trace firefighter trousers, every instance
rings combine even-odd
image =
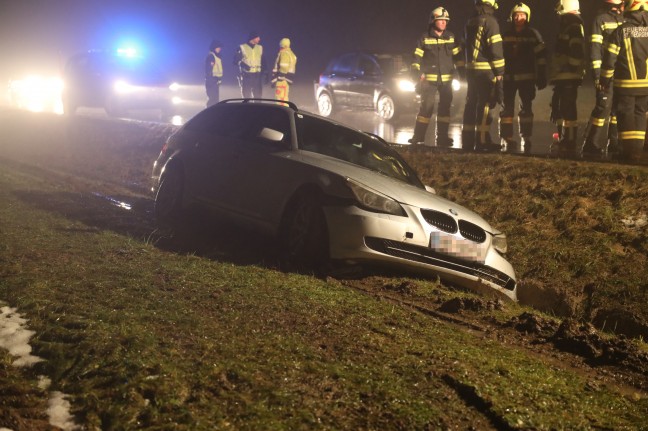
[[[569,80],[557,81],[554,85],[552,101],[552,110],[551,117],[557,129],[561,146],[566,150],[576,150],[576,142],[578,130],[577,103],[578,89],[581,82]]]
[[[585,142],[585,145],[589,147],[594,146],[595,148],[601,132],[605,126],[608,109],[610,105],[614,106],[614,104],[610,103],[611,95],[610,89],[596,89],[596,101],[589,120],[588,129]],[[617,140],[617,118],[613,108],[609,114],[609,120],[607,138],[613,146]]]
[[[617,113],[618,125],[618,135],[622,156],[626,159],[632,159],[640,157],[644,144],[646,133],[646,113],[648,109],[648,95],[633,96],[631,95],[615,95],[614,108]]]
[[[219,99],[219,94],[220,84],[218,83],[218,79],[208,79],[206,82],[206,92],[208,99],[206,105],[208,107],[218,103]]]
[[[414,135],[411,141],[415,143],[424,142],[427,129],[434,111],[437,92],[439,96],[438,110],[436,122],[436,141],[437,145],[447,145],[453,143],[449,136],[450,113],[453,97],[453,91],[450,83],[440,83],[425,81],[422,85],[420,108],[416,120],[414,131]]]
[[[513,140],[514,136],[514,120],[515,102],[516,94],[519,94],[520,100],[520,106],[518,114],[519,134],[524,138],[530,138],[533,131],[533,125],[534,115],[532,109],[532,103],[536,95],[535,81],[531,80],[519,81],[505,80],[503,85],[504,97],[504,103],[502,111],[500,112],[499,125],[500,137],[507,140]]]
[[[467,78],[467,96],[463,118],[462,141],[462,146],[464,150],[472,150],[493,145],[490,132],[493,117],[492,110],[495,106],[492,99],[494,84],[494,75],[489,71],[468,71]]]

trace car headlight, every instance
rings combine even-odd
[[[347,184],[353,193],[359,205],[364,208],[372,211],[390,214],[400,216],[407,216],[404,210],[398,202],[390,198],[352,180],[348,179]]]
[[[415,92],[415,83],[410,80],[404,79],[400,79],[397,84],[400,91],[407,92]]]
[[[174,82],[170,84],[168,88],[169,88],[170,91],[175,92],[179,90],[180,86],[177,82]]]
[[[114,83],[113,87],[115,92],[121,94],[131,92],[132,88],[128,83],[122,80],[119,80]]]
[[[507,239],[505,234],[501,233],[496,233],[498,234],[494,234],[492,243],[494,248],[499,252],[503,254],[507,254]]]

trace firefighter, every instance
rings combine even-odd
[[[211,106],[219,101],[219,91],[223,75],[223,70],[221,56],[222,43],[217,40],[213,40],[210,45],[209,53],[206,58],[205,65],[205,84],[207,96],[208,98],[206,106]]]
[[[578,89],[582,82],[585,71],[584,40],[583,22],[580,15],[579,0],[560,0],[556,6],[556,10],[559,16],[559,27],[553,57],[551,79],[550,83],[554,86],[551,104],[551,119],[557,127],[556,137],[550,151],[556,152],[560,155],[575,155],[577,151],[576,144],[578,133],[577,101]]]
[[[505,64],[505,72],[503,80],[504,101],[499,123],[500,134],[507,151],[517,151],[518,143],[513,136],[513,122],[516,93],[519,93],[521,105],[518,115],[519,132],[526,152],[530,152],[534,115],[532,109],[532,103],[536,95],[536,89],[541,90],[547,86],[546,65],[546,51],[544,42],[539,32],[530,26],[531,10],[526,4],[520,2],[513,7],[510,14],[511,26],[502,33]]]
[[[596,93],[596,102],[591,114],[585,135],[585,139],[580,154],[585,157],[600,156],[602,152],[618,153],[617,120],[615,113],[611,111],[609,117],[608,133],[606,149],[600,149],[596,143],[601,131],[605,125],[609,101],[611,94],[603,89],[599,84],[601,72],[601,63],[603,55],[607,47],[610,36],[623,21],[622,13],[623,7],[623,0],[602,0],[604,6],[594,20],[591,33],[590,55],[591,67]]]
[[[648,0],[625,0],[624,21],[610,37],[602,62],[600,86],[607,91],[612,83],[614,88],[613,107],[618,119],[618,134],[620,150],[619,158],[631,161],[640,158],[646,134],[646,114],[648,107],[648,45]]]
[[[283,101],[289,101],[289,90],[290,84],[292,84],[296,68],[297,57],[290,48],[292,42],[287,38],[282,38],[279,44],[280,48],[272,70],[273,76],[271,84],[275,89],[275,99]]]
[[[239,69],[238,79],[241,90],[241,94],[243,98],[262,98],[263,74],[265,70],[263,55],[263,48],[260,44],[261,39],[258,33],[253,31],[249,35],[247,42],[240,45],[235,56],[235,64]]]
[[[465,53],[466,73],[468,89],[463,119],[462,140],[464,150],[491,151],[500,151],[500,143],[496,144],[491,140],[490,131],[492,120],[492,109],[503,102],[503,91],[502,82],[505,66],[502,43],[498,22],[493,15],[497,7],[497,0],[475,0],[476,15],[469,19],[465,26]]]
[[[445,28],[450,19],[448,11],[442,7],[437,7],[430,14],[428,29],[420,38],[414,53],[414,61],[411,68],[412,78],[421,97],[421,102],[414,129],[414,135],[408,142],[415,144],[424,143],[426,133],[431,117],[434,112],[436,94],[439,93],[439,103],[436,124],[436,145],[449,147],[453,146],[453,140],[448,136],[450,119],[450,111],[453,98],[452,81],[456,76],[458,69],[463,75],[463,63],[461,48],[455,41],[454,34]]]

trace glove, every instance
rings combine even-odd
[[[489,105],[491,109],[495,107],[498,104],[503,106],[504,99],[503,82],[503,78],[500,77],[500,79],[495,79],[491,91],[491,98]]]

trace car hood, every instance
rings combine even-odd
[[[454,202],[422,189],[360,166],[341,160],[309,151],[299,150],[300,158],[304,163],[322,168],[327,171],[350,178],[403,204],[424,209],[429,209],[454,214],[457,218],[465,220],[480,226],[487,231],[492,233],[497,232],[489,223],[476,213]]]

